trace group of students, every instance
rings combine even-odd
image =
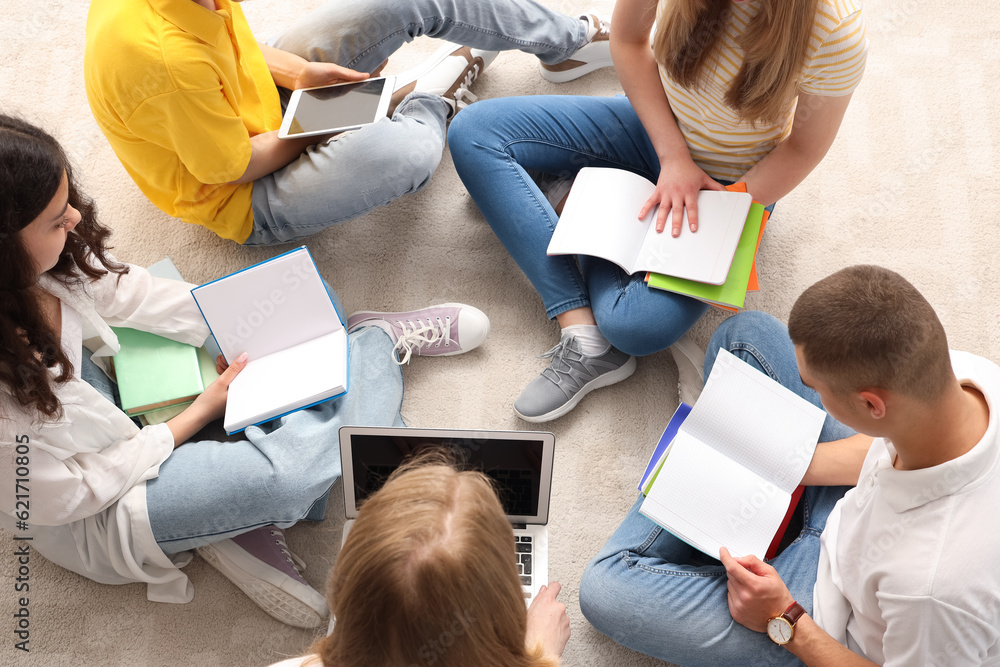
[[[864,69],[867,48],[862,11],[852,0],[618,0],[612,19],[556,13],[531,0],[354,0],[323,5],[269,44],[258,44],[234,0],[91,1],[84,78],[94,119],[140,190],[164,212],[242,244],[288,244],[426,186],[448,141],[459,175],[484,216],[531,282],[562,331],[546,369],[517,398],[513,409],[525,421],[549,421],[568,413],[588,392],[628,378],[638,357],[674,346],[707,308],[700,301],[650,288],[608,262],[590,257],[546,257],[545,250],[573,176],[585,165],[625,168],[657,183],[637,218],[659,205],[658,230],[673,211],[671,235],[697,233],[696,192],[740,182],[767,207],[792,190],[827,153]],[[400,356],[455,354],[478,347],[490,331],[486,314],[470,305],[444,304],[404,313],[362,312],[348,318],[351,390],[343,397],[246,430],[246,439],[215,443],[197,435],[224,411],[228,386],[247,361],[237,357],[189,408],[165,424],[141,428],[123,413],[105,362],[120,348],[111,326],[128,326],[200,346],[209,333],[184,283],[160,280],[108,254],[108,236],[56,139],[23,120],[0,115],[0,476],[4,480],[2,525],[13,531],[19,444],[30,443],[32,546],[55,563],[102,583],[146,582],[151,601],[189,602],[194,589],[181,570],[195,549],[273,617],[299,627],[318,627],[331,611],[330,632],[306,655],[281,665],[556,665],[570,635],[567,612],[553,583],[526,610],[511,556],[510,528],[487,478],[434,455],[403,466],[365,505],[338,558],[325,597],[307,585],[281,531],[300,520],[322,520],[330,488],[340,475],[336,433],[341,425],[402,425]],[[799,506],[796,538],[769,564],[750,556],[707,557],[638,514],[638,502],[582,575],[580,608],[593,626],[628,648],[680,664],[1000,664],[1000,577],[990,565],[1000,553],[1000,537],[980,531],[979,514],[1000,499],[997,409],[1000,368],[983,358],[949,351],[943,328],[927,301],[901,276],[874,266],[845,268],[805,290],[792,309],[788,327],[762,312],[728,318],[713,336],[699,374],[707,376],[721,347],[828,412]],[[422,34],[451,41],[421,66],[400,76],[390,118],[342,136],[278,140],[283,105],[292,89],[368,78],[404,43]],[[626,97],[528,96],[468,103],[475,78],[506,48],[537,54],[545,79],[565,82],[614,63]],[[679,364],[701,363],[697,355],[675,355]]]

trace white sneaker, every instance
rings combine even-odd
[[[273,524],[249,531],[230,539],[225,539],[197,549],[200,556],[242,590],[254,602],[275,619],[292,626],[302,628],[314,628],[320,626],[329,613],[325,598],[302,578],[300,571],[305,569],[304,563],[288,550],[283,532]]]
[[[579,17],[588,22],[587,43],[570,56],[567,60],[551,65],[540,63],[540,71],[543,78],[554,83],[562,83],[570,81],[596,70],[613,65],[610,49],[610,36],[611,24],[609,20],[602,19],[595,15],[587,15]]]
[[[401,102],[404,97],[412,92],[423,92],[441,96],[452,108],[449,119],[459,110],[476,101],[476,97],[469,89],[472,84],[493,61],[499,55],[499,51],[489,51],[447,43],[419,68],[404,74],[397,78],[397,87],[393,97],[395,103]]]
[[[669,348],[678,368],[678,392],[680,401],[693,406],[699,397],[704,385],[704,366],[705,354],[689,335],[685,334]]]
[[[481,345],[488,335],[490,328],[489,318],[479,308],[459,303],[446,303],[413,311],[392,313],[388,312],[364,311],[351,314],[348,319],[348,333],[365,326],[377,326],[387,332],[395,343],[395,350],[398,364],[408,363],[412,355],[425,356],[450,356],[467,352]]]

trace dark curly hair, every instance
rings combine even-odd
[[[45,321],[34,289],[39,279],[20,232],[43,212],[55,196],[65,173],[69,188],[68,204],[80,212],[82,219],[69,234],[57,264],[46,273],[64,284],[81,284],[112,272],[120,275],[128,271],[127,267],[107,257],[109,230],[97,221],[95,204],[78,190],[66,154],[56,140],[44,131],[20,119],[0,114],[0,382],[22,406],[34,408],[50,419],[61,414],[61,406],[54,392],[54,386],[69,380],[73,373],[72,365],[59,344],[59,335]],[[48,369],[57,367],[59,372],[53,376]]]

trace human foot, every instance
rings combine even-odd
[[[559,343],[541,357],[551,359],[549,366],[525,388],[514,404],[514,411],[521,419],[531,422],[545,422],[561,417],[573,409],[585,395],[596,389],[619,382],[627,378],[636,370],[635,358],[609,345],[603,353],[588,355],[582,351],[580,341],[574,335],[563,335]]]
[[[395,343],[394,349],[397,354],[397,364],[408,363],[412,355],[427,356],[449,356],[464,353],[477,347],[484,341],[490,330],[490,322],[485,313],[475,307],[458,303],[447,303],[407,312],[386,312],[364,311],[354,313],[348,317],[348,333],[365,326],[378,326],[388,333]]]
[[[275,619],[294,627],[313,628],[320,626],[329,612],[325,598],[305,581],[300,572],[304,567],[302,561],[288,550],[282,530],[272,524],[197,549],[200,556],[242,590],[255,603]]]

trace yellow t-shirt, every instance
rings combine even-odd
[[[245,171],[251,156],[251,136],[280,128],[282,113],[278,93],[258,45],[239,6],[228,0],[217,0],[218,11],[212,12],[189,0],[92,0],[88,17],[84,67],[87,94],[94,117],[121,162],[144,194],[162,211],[190,223],[202,225],[222,237],[243,243],[253,229],[252,184],[232,185]]]
[[[758,1],[731,2],[732,10],[724,32],[704,65],[709,73],[701,87],[692,91],[673,81],[660,66],[660,77],[670,105],[694,161],[713,178],[736,181],[790,133],[796,105],[791,104],[782,121],[771,125],[741,121],[733,109],[723,100],[745,57],[737,40],[760,7]],[[860,7],[854,0],[820,0],[798,87],[800,93],[830,96],[846,95],[854,90],[862,78],[868,49],[865,26]],[[660,8],[671,0],[660,0]]]

